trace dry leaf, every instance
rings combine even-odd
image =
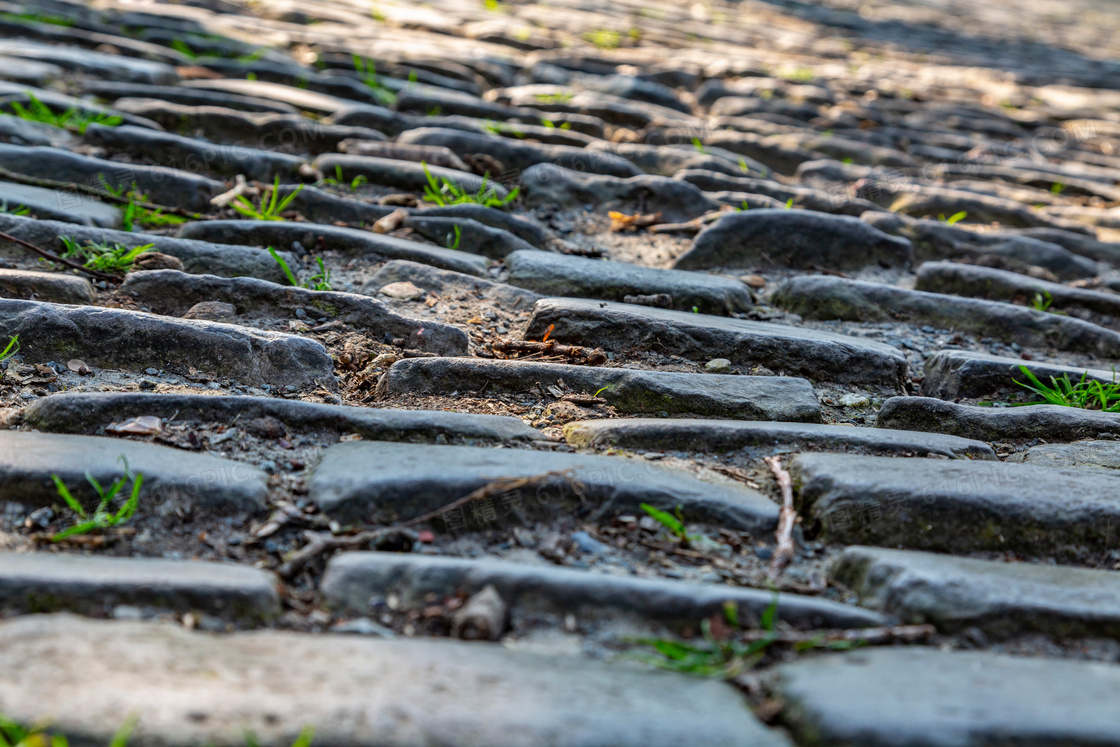
[[[78,359],[68,360],[67,367],[70,371],[80,374],[78,375],[92,375],[92,371],[86,363]]]
[[[611,219],[610,231],[615,232],[630,230],[636,230],[654,225],[661,222],[661,213],[659,212],[652,214],[637,214],[629,215],[615,211],[609,211],[608,215]]]
[[[106,433],[113,435],[134,435],[143,436],[159,434],[162,430],[162,420],[154,416],[138,416],[119,423],[113,423],[105,427]]]

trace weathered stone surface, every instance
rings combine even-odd
[[[1115,242],[1103,242],[1089,236],[1062,229],[1052,228],[1028,228],[1026,229],[1014,229],[1008,232],[1012,235],[1021,235],[1060,245],[1073,253],[1099,261],[1107,262],[1114,265],[1120,265],[1120,246]]]
[[[5,76],[8,80],[35,86],[39,86],[62,76],[64,70],[60,67],[46,62],[7,56],[1,56],[0,63],[4,66]]]
[[[316,114],[332,114],[347,107],[351,102],[341,98],[316,91],[262,80],[230,79],[199,79],[185,81],[180,84],[184,87],[255,96],[292,105],[301,111],[306,111]],[[210,64],[220,70],[221,60],[216,60]]]
[[[424,237],[440,245],[451,247],[464,251],[483,255],[493,259],[502,259],[519,250],[536,251],[532,245],[516,236],[502,229],[489,227],[471,219],[410,215],[404,222],[404,227],[411,228]]]
[[[691,114],[691,106],[680,99],[669,85],[630,74],[602,75],[586,75],[575,73],[570,81],[585,89],[617,96],[632,101],[641,101],[676,110],[685,114]]]
[[[789,465],[801,511],[808,521],[820,526],[827,541],[960,553],[976,551],[1010,551],[1030,555],[1075,559],[1106,550],[1113,542],[1110,525],[1120,519],[1120,502],[1115,491],[1115,475],[1064,469],[1050,469],[1023,464],[918,458],[869,457],[834,454],[800,454]]]
[[[91,557],[45,553],[2,553],[0,557],[0,610],[6,613],[50,612],[67,611],[96,616],[109,615],[118,604],[180,612],[195,611],[218,616],[234,622],[262,622],[280,615],[280,600],[273,574],[249,567],[225,563],[179,561],[144,558]]]
[[[103,99],[114,100],[121,98],[147,98],[191,106],[219,106],[246,112],[268,112],[273,113],[298,114],[299,110],[289,104],[251,96],[179,86],[160,86],[147,84],[110,81],[91,81],[84,84],[84,90]]]
[[[889,346],[846,336],[793,327],[608,302],[551,298],[538,301],[526,335],[528,339],[540,339],[551,324],[555,325],[551,339],[620,351],[642,349],[706,360],[718,355],[742,366],[762,365],[782,374],[800,376],[813,380],[899,388],[907,375],[907,363],[899,351]]]
[[[1049,383],[1051,377],[1060,378],[1067,374],[1074,383],[1087,373],[1087,379],[1110,383],[1115,380],[1113,372],[1100,369],[1090,369],[997,356],[972,351],[945,350],[934,353],[926,361],[921,391],[924,396],[942,399],[1003,397],[1014,394],[1031,400],[1035,396],[1014,381],[1030,382],[1018,367],[1024,365],[1045,383]]]
[[[1104,357],[1120,357],[1120,332],[1081,320],[1011,304],[911,290],[885,284],[865,282],[830,276],[801,276],[789,280],[772,295],[774,305],[808,318],[826,320],[836,319],[867,322],[906,322],[962,331],[1024,345],[1087,353]]]
[[[1037,658],[1019,658],[983,652],[943,652],[928,648],[897,648],[862,651],[801,659],[780,666],[772,683],[776,695],[786,703],[781,720],[798,738],[814,744],[856,744],[878,747],[919,744],[930,747],[1007,744],[1116,744],[1120,723],[1114,704],[1120,696],[1120,667],[1108,664]]]
[[[538,164],[551,164],[558,168],[571,169],[581,172],[624,178],[638,176],[642,171],[625,159],[612,154],[570,146],[523,142],[486,134],[479,134],[450,129],[419,127],[403,133],[397,141],[407,144],[444,146],[461,156],[484,153],[496,158],[507,169],[526,170]]]
[[[630,161],[646,173],[662,176],[674,176],[683,169],[702,171],[708,173],[735,175],[743,174],[741,161],[748,168],[760,173],[765,167],[750,159],[716,148],[705,147],[705,154],[699,154],[693,146],[654,145],[646,143],[621,143],[598,140],[585,145],[589,150],[607,150]]]
[[[93,199],[87,200],[75,200],[73,194],[60,191],[8,182],[0,180],[0,202],[11,212],[22,206],[28,208],[31,214],[38,218],[63,221],[107,228],[118,228],[121,224],[121,214],[117,208]],[[71,207],[75,202],[79,203]]]
[[[583,132],[563,127],[563,120],[558,124],[552,119],[547,119],[553,126],[529,124],[518,122],[496,123],[495,130],[490,133],[509,139],[530,140],[549,145],[571,146],[578,148],[595,148],[610,144],[599,138]],[[611,150],[616,155],[623,156],[632,161],[624,154]],[[452,129],[469,130],[452,126]]]
[[[64,147],[73,141],[73,137],[68,130],[44,123],[40,123],[9,116],[0,116],[0,140],[16,145]]]
[[[54,394],[32,403],[24,412],[24,422],[38,430],[71,433],[94,433],[114,422],[146,415],[185,421],[232,423],[236,418],[246,421],[261,418],[274,418],[296,432],[355,433],[368,440],[387,441],[433,442],[445,439],[461,443],[530,441],[542,439],[542,434],[516,417],[419,410],[400,410],[342,406],[265,397],[176,394],[75,392]]]
[[[203,212],[209,209],[209,200],[224,190],[222,183],[189,172],[164,168],[152,168],[89,157],[60,149],[44,147],[30,148],[0,144],[0,167],[20,174],[66,182],[73,182],[98,187],[101,175],[114,188],[122,188],[127,191],[133,184],[153,202]]]
[[[410,211],[410,217],[441,217],[473,220],[481,224],[509,232],[535,247],[542,248],[549,242],[551,235],[548,230],[525,218],[514,215],[509,212],[476,204],[465,203],[456,205],[424,207]]]
[[[572,389],[597,396],[622,412],[662,412],[728,416],[746,419],[820,422],[820,408],[810,384],[803,379],[777,377],[700,374],[501,360],[449,359],[406,359],[393,364],[386,377],[385,384],[388,393],[447,394],[472,391],[523,392],[538,386],[549,387],[561,380]]]
[[[583,173],[544,162],[522,172],[521,196],[529,207],[551,204],[564,208],[590,204],[599,209],[620,209],[632,213],[639,204],[644,212],[660,212],[666,222],[681,222],[694,219],[719,208],[719,204],[710,199],[693,185],[666,177],[645,175],[622,178],[591,173]]]
[[[569,423],[564,430],[566,441],[578,446],[600,448],[610,446],[633,450],[682,450],[706,452],[744,451],[750,453],[780,453],[814,451],[832,451],[901,456],[942,456],[950,458],[995,459],[995,454],[987,444],[957,437],[897,430],[874,429],[811,423],[753,422],[689,419],[648,419],[631,419],[592,420]]]
[[[185,82],[181,85],[255,95],[287,103],[316,115],[327,115],[343,110],[357,102],[379,103],[390,93],[383,89],[401,90],[408,82],[385,76],[377,76],[379,86],[384,86],[376,90],[362,82],[351,67],[351,75],[321,73],[278,55],[263,60],[231,59],[228,51],[213,50],[210,56],[201,57],[197,62],[210,70],[225,75],[225,79],[199,79]],[[233,54],[246,55],[247,51]]]
[[[1120,630],[1120,577],[1111,571],[1026,563],[1012,563],[964,558],[930,553],[855,546],[846,548],[831,571],[832,578],[858,593],[862,605],[899,618],[908,623],[934,623],[941,631],[954,632],[975,626],[996,639],[1026,633],[1051,633],[1066,639],[1079,636],[1115,637]]]
[[[121,55],[47,44],[19,39],[2,39],[0,43],[0,54],[18,58],[49,62],[65,69],[83,72],[94,76],[145,83],[168,84],[177,82],[178,78],[174,68],[165,64]]]
[[[454,115],[501,122],[522,118],[532,121],[538,118],[539,114],[531,110],[510,107],[463,92],[446,90],[430,86],[410,86],[398,95],[394,108],[398,111],[422,115],[437,109],[443,115]]]
[[[705,269],[715,267],[764,268],[774,267],[806,269],[814,266],[839,269],[856,269],[882,261],[893,267],[908,267],[913,260],[913,251],[909,241],[883,233],[864,222],[850,216],[830,215],[804,210],[762,209],[726,215],[698,234],[689,250],[677,259],[674,266],[680,269]]]
[[[437,269],[428,265],[402,260],[393,260],[383,265],[363,287],[362,292],[369,295],[375,295],[379,289],[390,283],[401,282],[410,282],[421,288],[442,294],[454,291],[458,294],[478,292],[480,297],[507,304],[512,308],[529,309],[541,296],[534,292],[458,272]]]
[[[1099,315],[1112,318],[1103,323],[1117,324],[1116,318],[1120,318],[1120,294],[1076,288],[999,269],[946,262],[926,262],[919,268],[915,286],[917,290],[951,294],[1030,305],[1037,294],[1047,301],[1053,301],[1048,311],[1074,314],[1080,317]]]
[[[705,314],[728,314],[747,310],[753,306],[749,291],[743,283],[734,278],[675,270],[664,270],[640,266],[629,263],[597,260],[534,250],[512,252],[506,259],[510,283],[548,295],[623,301],[626,295],[669,294],[672,298],[672,307],[684,311],[695,308]]]
[[[349,182],[359,176],[364,176],[373,185],[408,190],[422,195],[430,185],[428,173],[440,184],[443,178],[470,193],[480,192],[483,178],[472,173],[432,165],[426,166],[420,163],[383,158],[337,154],[323,154],[315,160],[314,166],[326,174],[333,175],[340,169],[343,180]],[[501,199],[509,193],[502,185],[492,179],[488,179],[485,186]]]
[[[1023,227],[1061,227],[1067,223],[1013,200],[945,187],[925,187],[916,189],[912,188],[897,194],[893,200],[888,201],[890,211],[910,216],[931,217],[950,214],[955,210],[962,210],[968,213],[970,221],[985,223],[998,222],[1004,225]]]
[[[280,199],[296,193],[288,206],[288,210],[295,211],[309,221],[327,224],[332,224],[339,221],[352,224],[372,224],[381,218],[391,213],[395,208],[361,200],[342,197],[308,185],[287,185],[281,184],[279,188]]]
[[[1095,276],[1098,269],[1094,261],[1076,254],[1059,245],[1027,236],[1014,236],[976,233],[938,220],[917,220],[904,215],[886,212],[870,212],[862,215],[861,219],[882,231],[909,239],[913,244],[916,257],[920,260],[932,260],[994,257],[1006,262],[1013,269],[1024,270],[1031,266],[1042,267],[1052,272],[1062,281]]]
[[[551,742],[573,747],[636,742],[653,747],[666,747],[696,740],[708,744],[788,745],[787,738],[760,725],[731,685],[628,665],[511,651],[478,643],[423,640],[381,641],[352,636],[320,636],[274,631],[222,635],[186,632],[180,625],[89,620],[57,615],[19,618],[0,624],[0,666],[9,674],[0,685],[6,717],[28,725],[50,719],[51,729],[67,735],[72,743],[107,744],[129,716],[140,716],[130,743],[141,744],[174,738],[175,745],[241,746],[249,727],[258,743],[272,747],[292,744],[303,727],[315,728],[315,744],[398,747],[452,740],[463,747],[538,745]],[[140,709],[128,693],[144,693]],[[302,683],[297,693],[290,683]]]
[[[262,312],[270,316],[290,316],[298,309],[306,309],[360,328],[368,335],[385,341],[403,337],[409,347],[441,355],[466,355],[470,341],[463,330],[448,324],[411,318],[395,312],[383,303],[363,295],[333,291],[318,291],[277,284],[253,278],[222,278],[211,275],[190,275],[172,270],[131,272],[120,289],[158,313],[181,316],[197,303],[212,300],[224,301],[233,304],[239,314]]]
[[[223,146],[170,133],[130,126],[111,127],[92,123],[85,131],[85,140],[112,153],[123,153],[133,157],[138,157],[165,167],[194,173],[207,172],[227,177],[241,175],[266,183],[272,183],[277,176],[283,181],[289,181],[298,176],[299,168],[305,161],[301,157],[243,146]]]
[[[1120,443],[1113,440],[1089,440],[1068,444],[1043,444],[1032,447],[1025,452],[1020,452],[1010,455],[1006,461],[1013,462],[1022,462],[1041,467],[1054,468],[1120,470]]]
[[[383,140],[384,134],[366,127],[354,127],[330,124],[299,116],[267,112],[247,113],[219,106],[190,106],[146,98],[121,98],[115,104],[115,108],[132,115],[149,118],[171,131],[187,131],[218,143],[241,144],[256,148],[289,152],[321,153],[334,151],[342,140],[356,138]]]
[[[79,358],[94,367],[141,371],[152,366],[185,370],[191,367],[249,384],[303,387],[318,385],[334,386],[333,362],[321,344],[308,338],[212,322],[169,319],[146,313],[117,309],[65,305],[19,300],[0,300],[0,336],[20,335],[22,359],[35,363]]]
[[[285,276],[280,267],[264,249],[218,244],[203,241],[185,240],[161,235],[90,228],[69,223],[0,214],[0,230],[44,249],[60,252],[66,250],[59,237],[67,236],[81,243],[98,242],[116,244],[129,247],[152,244],[155,251],[175,257],[182,261],[186,272],[200,274],[211,274],[226,277],[250,276],[275,282],[285,282]],[[0,254],[25,259],[28,255],[25,249],[15,247],[0,238]],[[291,267],[296,264],[293,254],[281,250],[280,254]]]
[[[880,411],[876,423],[877,427],[945,433],[985,441],[1015,441],[1041,438],[1050,441],[1068,441],[1096,437],[1103,433],[1120,434],[1120,413],[1112,413],[1046,404],[1003,408],[963,405],[925,397],[893,397],[886,401]]]
[[[480,276],[485,274],[489,260],[478,255],[429,245],[363,230],[318,224],[271,221],[225,220],[186,223],[178,232],[178,237],[207,241],[254,246],[289,246],[296,240],[306,247],[315,246],[321,236],[327,249],[334,249],[361,255],[375,254],[392,259],[402,259],[420,262],[444,269]]]
[[[532,85],[503,90],[498,96],[516,106],[527,106],[548,112],[575,113],[597,118],[609,123],[639,129],[655,123],[659,125],[694,125],[696,121],[673,109],[592,91],[581,91],[574,94],[561,87],[548,85]],[[602,137],[602,132],[598,132],[592,133]]]
[[[714,485],[650,461],[565,453],[464,447],[377,443],[341,443],[327,450],[308,481],[309,496],[325,513],[342,521],[381,522],[413,519],[435,511],[481,487],[504,478],[537,478],[524,487],[503,491],[508,505],[491,505],[494,513],[444,512],[431,520],[432,526],[451,531],[492,527],[498,522],[562,513],[606,517],[621,512],[640,511],[639,504],[644,502],[670,511],[679,505],[686,519],[751,531],[768,532],[777,524],[777,506],[759,493],[734,485]]]
[[[430,124],[427,119],[397,112],[381,106],[356,103],[323,120],[326,125],[335,127],[344,126],[366,129],[395,137],[410,129]]]
[[[763,136],[751,133],[721,130],[710,133],[705,139],[705,143],[747,156],[765,165],[769,171],[793,175],[801,164],[822,158],[823,154],[781,142],[778,136]],[[719,101],[712,107],[711,114],[718,116],[739,116],[757,111],[757,107],[766,107],[768,103],[757,99],[738,99],[726,98]],[[808,118],[816,115],[816,107],[800,107],[791,112]],[[745,103],[747,107],[736,105],[740,102]],[[780,113],[789,115],[790,109]]]
[[[768,196],[784,204],[792,199],[791,208],[859,217],[865,212],[879,209],[874,203],[845,195],[838,197],[825,191],[802,187],[791,187],[770,179],[750,178],[740,174],[736,176],[694,168],[690,168],[671,174],[675,178],[694,184],[706,192],[731,191]]]
[[[144,475],[138,512],[149,513],[165,502],[186,511],[193,507],[211,513],[255,512],[265,508],[268,491],[265,473],[253,466],[204,454],[197,454],[154,444],[100,437],[0,431],[0,500],[35,505],[53,505],[62,503],[51,475],[58,475],[68,487],[75,498],[90,507],[99,499],[85,477],[87,472],[105,486],[124,474],[123,454],[132,473]]]
[[[502,561],[369,552],[351,552],[335,556],[328,565],[320,587],[326,602],[333,610],[361,614],[370,610],[370,598],[397,594],[405,606],[424,606],[428,593],[443,598],[461,592],[471,596],[491,584],[509,607],[514,621],[544,614],[575,614],[582,622],[654,622],[677,631],[696,627],[700,620],[721,612],[726,602],[736,603],[744,626],[758,620],[775,598],[770,591],[656,579],[648,579]],[[777,596],[777,619],[796,628],[845,628],[881,625],[886,618],[859,608],[817,598],[788,593]]]
[[[451,149],[438,146],[413,145],[353,139],[339,143],[339,151],[348,155],[364,156],[426,163],[430,166],[437,166],[464,172],[469,171],[469,167]]]
[[[88,280],[82,277],[57,273],[10,270],[0,269],[0,297],[23,299],[32,299],[71,304],[92,304],[95,299],[93,288]]]

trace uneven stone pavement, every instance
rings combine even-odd
[[[130,745],[292,745],[306,728],[314,745],[709,745],[1120,744],[1120,610],[1116,606],[1120,524],[1120,11],[1102,0],[1053,4],[862,1],[613,4],[462,0],[288,3],[277,0],[0,0],[0,698],[0,718],[99,746],[134,719]],[[1042,387],[1089,391],[1081,407],[1043,402]]]

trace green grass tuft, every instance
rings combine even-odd
[[[87,471],[85,475],[88,482],[93,486],[99,497],[99,503],[92,514],[88,513],[79,501],[75,499],[65,484],[58,475],[52,475],[58,494],[78,516],[80,520],[78,524],[53,535],[52,542],[57,542],[68,537],[113,527],[128,521],[134,514],[138,505],[139,494],[143,483],[143,475],[139,473],[134,475],[130,469],[126,458],[122,455],[119,460],[124,462],[124,475],[116,480],[108,488],[104,487]],[[131,493],[122,506],[114,513],[110,507],[126,483],[131,482]]]
[[[279,177],[277,174],[269,196],[262,195],[259,204],[255,205],[244,196],[239,196],[231,206],[237,212],[249,218],[257,220],[280,221],[286,220],[280,215],[302,190],[304,185],[300,185],[290,194],[281,199],[279,197]]]
[[[1016,403],[1016,406],[1048,404],[1109,412],[1120,412],[1120,383],[1116,379],[1116,372],[1113,370],[1113,381],[1109,383],[1089,378],[1087,370],[1078,382],[1073,382],[1067,373],[1057,377],[1050,376],[1050,385],[1044,384],[1025,364],[1018,367],[1028,381],[1022,382],[1015,380],[1016,384],[1025,388],[1037,395],[1042,399],[1025,403]]]
[[[370,88],[376,99],[385,106],[390,106],[396,103],[398,97],[395,91],[385,86],[380,80],[376,72],[376,63],[355,54],[352,57],[355,70],[365,85]]]
[[[309,277],[307,281],[301,282],[284,259],[280,256],[278,252],[270,246],[267,250],[272,258],[276,261],[292,286],[319,291],[329,291],[333,288],[330,281],[331,273],[319,256],[315,258],[320,272]]]
[[[88,242],[84,247],[68,236],[59,236],[66,249],[61,258],[80,260],[86,268],[113,274],[123,274],[130,271],[136,259],[145,252],[149,251],[154,247],[151,243],[131,248],[115,243],[111,244],[94,242]]]
[[[80,134],[84,134],[89,125],[94,123],[109,126],[119,126],[124,120],[120,117],[106,114],[102,112],[85,111],[72,107],[59,114],[41,101],[32,92],[27,91],[29,102],[26,107],[18,101],[11,101],[9,105],[17,117],[26,120],[43,123],[57,127],[76,130]]]
[[[478,191],[474,193],[468,192],[454,182],[442,177],[437,178],[431,174],[426,163],[421,161],[428,183],[425,187],[424,199],[440,206],[463,204],[479,204],[488,207],[500,208],[507,206],[516,199],[519,193],[519,187],[515,187],[505,197],[501,197],[493,187],[488,184],[489,174],[485,175]]]

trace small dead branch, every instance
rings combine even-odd
[[[385,541],[397,538],[402,534],[402,527],[396,526],[361,532],[357,534],[340,536],[306,531],[304,535],[309,543],[295,553],[277,568],[276,572],[281,578],[289,579],[295,576],[310,562],[323,555],[345,549],[358,549],[364,547],[375,546]],[[408,536],[414,543],[418,538],[410,536]]]
[[[588,365],[600,365],[608,359],[603,351],[575,345],[563,345],[553,341],[523,341],[498,341],[493,344],[492,349],[495,353],[508,354],[517,354],[526,353],[564,356],[574,363],[584,363]]]
[[[667,234],[675,234],[694,235],[700,232],[704,227],[698,218],[692,221],[681,223],[666,223],[650,227],[650,233]]]
[[[221,208],[226,207],[239,197],[243,196],[248,197],[258,197],[261,191],[256,187],[249,184],[244,176],[239,174],[235,178],[235,186],[229,190],[212,198],[209,203],[214,207]]]
[[[648,230],[653,233],[672,233],[695,234],[702,230],[708,224],[734,211],[732,207],[726,206],[720,210],[711,212],[689,221],[680,223],[664,223],[653,226]]]
[[[566,481],[578,498],[583,499],[583,484],[571,476],[571,470],[551,471],[528,477],[518,478],[500,478],[490,482],[467,495],[436,510],[397,525],[399,527],[409,527],[429,521],[448,511],[455,509],[473,502],[498,497],[504,493],[530,487],[540,487],[556,478]]]
[[[661,222],[662,215],[660,212],[652,214],[636,214],[630,215],[615,211],[609,211],[608,214],[611,220],[610,231],[614,232],[629,231],[635,231],[642,228],[647,228]]]
[[[101,280],[120,282],[120,277],[87,268],[82,265],[35,246],[21,239],[0,231],[0,239],[11,242],[44,258],[71,268]]]
[[[379,219],[374,223],[372,228],[375,233],[382,234],[389,233],[399,228],[409,218],[409,213],[407,209],[403,208],[398,208],[391,213]]]
[[[775,477],[782,495],[782,505],[779,515],[778,528],[776,532],[777,546],[770,565],[769,572],[771,579],[776,579],[793,559],[795,550],[792,534],[798,518],[793,505],[792,482],[790,474],[782,466],[778,456],[763,458],[765,462]]]
[[[912,642],[927,639],[937,633],[935,626],[930,624],[917,624],[863,628],[805,631],[783,631],[776,633],[765,630],[750,630],[739,633],[736,638],[747,643],[772,638],[774,643],[792,645],[803,643],[813,643],[820,645],[849,642],[870,645],[900,642]]]
[[[110,194],[105,189],[76,183],[37,178],[14,172],[0,167],[0,177],[6,180],[23,184],[59,190],[79,192],[97,197],[100,201],[127,205],[131,203],[137,206],[154,211],[160,211],[165,214],[171,214],[196,220],[213,219],[214,216],[193,213],[182,208],[162,205],[149,202],[136,200],[130,197]]]
[[[575,393],[560,396],[560,401],[568,402],[585,407],[591,407],[606,404],[606,400],[602,398],[591,395]]]

